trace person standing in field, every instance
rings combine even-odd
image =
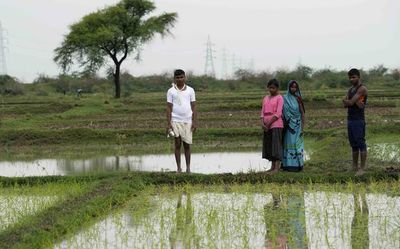
[[[347,96],[343,99],[343,103],[344,107],[348,109],[347,121],[348,135],[349,141],[352,148],[352,162],[353,170],[355,170],[357,175],[363,175],[366,166],[367,150],[365,135],[366,125],[365,120],[365,116],[364,112],[367,101],[368,94],[367,89],[362,83],[360,77],[360,70],[353,68],[348,73],[349,80],[352,86],[348,91]],[[360,167],[358,164],[358,160],[359,156],[361,159]]]
[[[288,88],[287,92],[284,96],[283,114],[285,126],[283,138],[283,161],[282,159],[283,170],[290,171],[302,171],[304,164],[304,144],[303,135],[305,120],[305,110],[301,94],[299,85],[297,81],[292,80],[288,84]]]
[[[175,138],[175,156],[177,167],[177,172],[182,172],[181,163],[181,148],[183,143],[186,164],[186,172],[190,173],[191,150],[190,146],[192,143],[192,136],[196,129],[197,123],[197,118],[195,93],[194,89],[186,84],[186,76],[184,71],[180,69],[174,70],[174,82],[167,93],[167,119],[168,123],[167,130],[168,134],[172,134]]]
[[[263,136],[262,157],[272,162],[270,172],[275,173],[279,171],[280,166],[280,162],[282,158],[282,137],[283,123],[282,116],[283,102],[283,97],[279,93],[279,81],[275,79],[271,79],[267,84],[267,88],[270,94],[270,95],[265,96],[262,102],[261,119],[261,123],[263,130]]]

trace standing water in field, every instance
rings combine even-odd
[[[400,248],[400,197],[392,197],[382,194],[373,194],[355,195],[347,193],[308,191],[310,192],[287,194],[263,193],[180,193],[159,195],[151,199],[151,205],[141,210],[130,209],[112,214],[102,221],[55,246],[56,249],[73,248],[91,249],[122,248],[275,248],[279,244],[293,248],[327,249],[332,248],[369,248],[373,249],[386,248]]]
[[[0,232],[11,226],[19,221],[25,217],[33,215],[39,212],[44,210],[61,198],[53,196],[38,196],[22,195],[18,195],[0,194]]]
[[[71,175],[115,171],[153,171],[157,172],[164,171],[176,171],[176,165],[173,153],[166,155],[152,155],[130,156],[113,156],[91,159],[72,160],[64,159],[46,159],[31,161],[15,161],[17,162],[6,161],[0,162],[0,176],[14,177],[56,175]],[[198,153],[192,154],[191,167],[193,173],[232,173],[256,171],[264,171],[270,169],[270,162],[261,158],[261,152],[237,152],[233,153]],[[185,162],[183,154],[181,161],[184,169],[185,167]]]

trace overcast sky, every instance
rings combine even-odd
[[[173,31],[173,37],[156,38],[144,48],[140,62],[135,62],[133,55],[122,67],[134,75],[142,75],[156,73],[169,72],[176,68],[180,68],[200,74],[204,72],[206,43],[208,34],[214,44],[214,61],[216,74],[220,76],[223,71],[223,58],[226,58],[227,74],[231,73],[233,66],[261,70],[274,70],[278,68],[293,68],[298,62],[316,68],[348,69],[352,67],[369,68],[381,63],[390,68],[400,67],[400,55],[398,47],[400,43],[400,1],[396,0],[174,0],[156,0],[157,14],[164,12],[178,12],[178,21]],[[60,44],[70,25],[89,13],[118,2],[114,0],[0,0],[0,20],[5,30],[7,73],[29,83],[41,73],[53,76],[59,74],[59,69],[52,59],[54,55],[53,50]],[[226,57],[222,52],[225,47]]]

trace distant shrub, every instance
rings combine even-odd
[[[400,69],[393,69],[391,72],[392,78],[397,81],[400,80]]]
[[[58,78],[51,77],[43,73],[40,73],[36,79],[35,78],[33,82],[34,84],[43,83],[52,83],[58,80],[56,79]]]
[[[312,76],[312,81],[313,79],[316,83],[316,89],[323,87],[321,86],[325,86],[329,88],[335,88],[348,85],[347,73],[343,71],[337,71],[327,68],[323,69],[321,69],[316,71]]]
[[[2,92],[3,94],[8,95],[23,95],[24,93],[23,89],[21,87],[15,86],[11,88],[5,88]]]
[[[48,96],[49,95],[48,92],[42,89],[39,89],[36,93],[37,96]]]
[[[320,91],[317,91],[313,93],[312,96],[312,100],[315,101],[327,101],[327,95],[324,93]]]
[[[0,93],[6,95],[20,95],[24,94],[23,88],[21,83],[15,78],[12,77],[8,75],[0,75]]]

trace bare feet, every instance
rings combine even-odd
[[[191,173],[190,167],[187,167],[186,169],[186,173]]]
[[[356,173],[356,176],[361,176],[365,173],[364,170],[360,169],[358,169]]]
[[[181,167],[177,167],[177,172],[179,173],[183,172],[182,171]]]
[[[267,172],[271,172],[275,170],[275,166],[272,162],[271,168],[265,171]]]
[[[279,169],[275,169],[277,168],[274,169],[270,171],[267,172],[272,175],[278,173],[279,171]]]

